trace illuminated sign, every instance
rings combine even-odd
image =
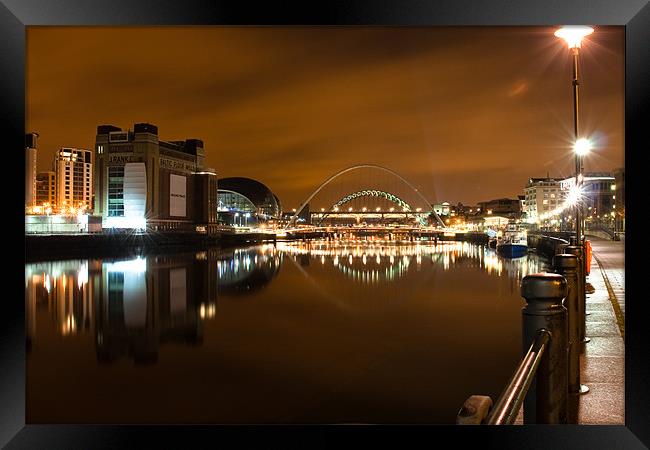
[[[160,157],[159,161],[162,168],[174,169],[181,170],[189,171],[193,172],[196,171],[196,162],[188,162]]]
[[[170,216],[179,217],[186,217],[186,177],[170,174]]]
[[[115,155],[111,154],[109,157],[109,163],[123,163],[136,162],[142,158],[134,156],[128,155]]]

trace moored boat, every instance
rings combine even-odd
[[[496,246],[496,252],[505,257],[520,257],[526,255],[528,248],[526,231],[518,229],[516,225],[510,225],[497,237]]]

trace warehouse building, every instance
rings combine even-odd
[[[157,126],[147,123],[135,123],[133,130],[124,130],[112,125],[101,125],[97,127],[95,150],[95,198],[94,213],[102,217],[104,228],[133,229],[156,231],[215,232],[217,224],[217,178],[215,170],[204,167],[205,156],[203,142],[197,138],[180,141],[164,141],[159,139]]]

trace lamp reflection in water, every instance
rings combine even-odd
[[[49,329],[44,329],[39,338],[36,327],[36,315],[50,315],[56,322],[56,333],[69,339],[93,336],[98,362],[109,363],[124,357],[132,358],[137,365],[157,362],[159,346],[167,342],[182,342],[188,345],[200,345],[202,341],[202,321],[215,317],[217,292],[216,256],[201,252],[194,255],[162,256],[113,261],[91,260],[79,260],[29,264],[25,266],[26,286],[27,336],[28,352],[37,348],[38,339],[49,339]]]
[[[434,266],[441,266],[445,271],[462,264],[477,268],[491,274],[501,275],[505,271],[521,279],[527,274],[540,270],[539,262],[535,259],[533,263],[526,257],[512,260],[506,265],[493,249],[466,242],[454,242],[405,244],[370,241],[364,243],[354,242],[334,242],[323,240],[316,240],[308,242],[277,242],[277,248],[280,252],[294,256],[300,255],[318,259],[322,262],[324,258],[332,260],[332,265],[354,280],[369,284],[392,281],[407,274],[412,261],[415,261],[415,270],[421,270],[426,258]],[[376,265],[368,266],[368,258],[374,259]],[[385,267],[381,268],[383,260]],[[380,271],[375,268],[380,265]]]

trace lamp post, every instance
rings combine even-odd
[[[576,189],[579,194],[581,192],[583,175],[583,157],[589,150],[589,140],[579,138],[579,80],[578,59],[582,38],[594,32],[593,28],[586,26],[565,26],[554,32],[554,36],[564,39],[571,53],[573,62],[573,78],[572,82],[573,92],[574,134],[575,142],[574,146],[576,174]],[[576,237],[578,245],[582,245],[582,236],[583,232],[582,215],[581,209],[579,203],[576,203]]]
[[[575,214],[576,222],[575,226],[577,251],[582,268],[579,272],[578,284],[579,300],[583,306],[583,312],[586,301],[585,289],[586,285],[586,262],[583,237],[583,217],[580,200],[580,195],[582,191],[583,175],[583,157],[591,150],[591,145],[588,139],[579,137],[579,56],[582,39],[594,32],[593,28],[586,26],[565,26],[555,31],[555,36],[564,39],[572,56],[573,68],[572,86],[573,90],[574,146],[576,178],[575,189],[571,196],[575,204]],[[582,342],[590,342],[584,335],[585,321],[584,314],[581,319],[580,336]]]

